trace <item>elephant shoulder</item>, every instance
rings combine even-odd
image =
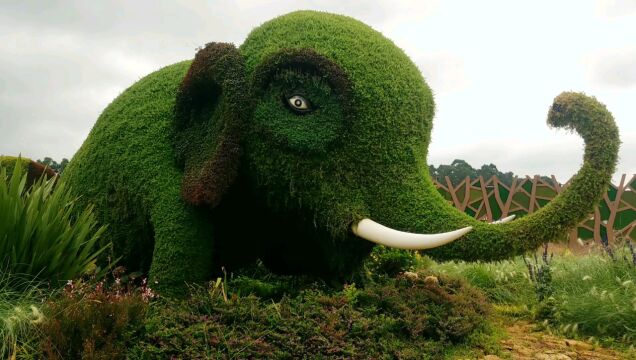
[[[111,102],[99,117],[87,138],[73,158],[65,172],[65,177],[78,192],[83,195],[93,194],[97,196],[113,186],[126,187],[126,191],[147,195],[151,190],[146,188],[156,182],[157,174],[168,172],[180,174],[174,171],[173,151],[170,139],[174,115],[173,109],[178,88],[189,67],[191,61],[184,61],[163,68],[150,74],[136,82]]]

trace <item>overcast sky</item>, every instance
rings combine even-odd
[[[0,0],[0,154],[33,157],[70,158],[83,142],[102,109],[128,86],[146,74],[168,64],[193,57],[196,48],[210,41],[232,42],[240,46],[249,31],[270,18],[299,9],[315,9],[344,14],[360,19],[388,36],[416,62],[435,93],[437,109],[429,158],[431,164],[449,163],[457,158],[466,160],[475,167],[494,162],[500,169],[521,174],[554,174],[563,181],[575,173],[582,161],[582,141],[578,136],[547,128],[545,118],[553,98],[564,90],[582,91],[604,102],[616,118],[623,141],[617,173],[636,174],[636,0],[508,1],[439,1],[433,0],[393,1],[293,0],[273,1],[228,0],[212,1],[20,1]]]

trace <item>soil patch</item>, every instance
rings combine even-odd
[[[481,359],[487,360],[510,359],[517,359],[521,360],[532,359],[546,360],[595,359],[603,360],[624,359],[634,359],[619,352],[604,348],[582,341],[574,340],[560,337],[537,330],[535,325],[529,322],[523,321],[517,321],[506,328],[509,338],[502,340],[502,352],[501,356],[489,355]]]

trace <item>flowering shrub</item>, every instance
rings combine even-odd
[[[123,358],[129,342],[142,331],[148,302],[156,296],[148,286],[146,280],[137,278],[133,275],[123,276],[120,268],[113,271],[114,279],[110,281],[104,280],[94,283],[80,281],[69,281],[60,296],[48,302],[45,309],[48,318],[41,327],[43,335],[40,346],[47,359],[70,359],[75,358],[108,359]]]

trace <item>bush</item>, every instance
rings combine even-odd
[[[302,289],[296,287],[297,295],[283,297],[278,300],[262,299],[250,294],[236,295],[234,279],[211,282],[209,286],[192,288],[192,297],[185,301],[174,301],[153,307],[147,319],[145,337],[126,355],[131,359],[175,358],[344,358],[361,359],[390,357],[408,359],[439,358],[457,343],[461,343],[485,325],[489,307],[481,293],[458,280],[421,274],[410,273],[396,278],[386,278],[381,282],[358,288],[352,284],[339,290],[313,286]],[[268,280],[258,279],[256,288],[270,293],[274,287],[264,286],[263,282],[284,283],[283,277],[271,276]],[[243,276],[239,282],[244,293],[247,282]]]
[[[16,161],[12,176],[7,176],[7,169],[0,165],[0,241],[0,261],[10,273],[26,274],[49,280],[71,279],[94,270],[97,256],[106,248],[94,249],[97,242],[105,227],[98,228],[91,207],[81,210],[74,207],[75,199],[71,196],[64,183],[54,178],[49,179],[41,178],[30,187],[26,187],[27,177],[20,161]]]
[[[384,246],[375,246],[373,249],[369,258],[365,264],[368,270],[375,275],[385,275],[394,276],[405,271],[413,270],[418,263],[418,254],[413,251],[389,248]]]
[[[40,350],[47,359],[113,359],[124,358],[125,351],[142,331],[148,301],[155,296],[147,286],[145,280],[136,285],[133,280],[125,282],[117,275],[111,284],[104,280],[94,283],[79,281],[70,281],[59,296],[48,301],[45,307],[47,319],[41,326]]]

